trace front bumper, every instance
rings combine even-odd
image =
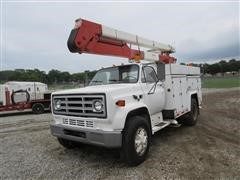
[[[122,136],[121,132],[117,131],[108,131],[96,130],[77,128],[71,127],[67,127],[61,124],[50,124],[50,127],[52,135],[57,137],[74,141],[83,143],[97,145],[110,148],[116,148],[121,147],[122,143]]]

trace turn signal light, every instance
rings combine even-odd
[[[116,103],[116,105],[120,107],[124,107],[125,105],[125,100],[118,100]]]

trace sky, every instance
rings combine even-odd
[[[128,62],[128,60],[123,58],[111,57],[95,55],[70,53],[67,47],[67,42],[71,29],[73,28],[75,19],[81,18],[97,22],[101,24],[141,36],[156,41],[169,44],[175,47],[177,52],[173,54],[178,60],[178,63],[185,62],[214,62],[221,59],[240,58],[240,49],[239,44],[240,40],[239,15],[239,1],[212,2],[179,2],[175,1],[169,2],[99,2],[75,2],[77,1],[67,2],[53,1],[49,2],[31,1],[6,1],[1,1],[1,70],[22,69],[32,69],[36,68],[41,70],[48,71],[52,69],[56,69],[73,73],[80,72],[87,70],[95,70],[100,68]]]

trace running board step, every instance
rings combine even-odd
[[[158,131],[166,127],[171,124],[171,123],[167,121],[168,122],[161,122],[153,127],[152,130],[152,134],[153,134]]]
[[[169,119],[164,121],[169,121],[170,123],[170,127],[180,127],[182,125],[178,123],[177,120],[173,119]]]
[[[178,124],[178,122],[174,119],[168,119],[166,120],[165,120],[156,125],[152,128],[152,134],[153,134],[158,131],[170,125],[172,126],[170,127],[179,127],[182,125]]]

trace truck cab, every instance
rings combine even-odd
[[[191,125],[196,124],[202,99],[201,92],[201,85],[200,72],[199,68],[174,64],[167,64],[155,63],[133,63],[101,69],[97,72],[87,87],[69,90],[60,91],[52,93],[52,108],[53,120],[50,126],[52,135],[56,136],[60,144],[67,148],[71,148],[75,146],[76,142],[120,149],[126,161],[130,165],[137,165],[144,161],[148,153],[151,137],[156,132],[170,125],[179,126],[182,124]]]

